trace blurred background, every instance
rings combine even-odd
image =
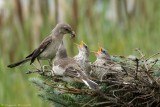
[[[71,57],[78,53],[76,46],[72,43],[75,42],[79,43],[82,39],[89,46],[90,50],[96,51],[98,48],[98,46],[102,46],[108,50],[111,55],[122,55],[127,56],[131,54],[137,54],[134,50],[136,47],[141,48],[146,55],[150,55],[159,51],[160,49],[160,0],[0,0],[0,107],[5,107],[9,105],[15,105],[37,107],[47,107],[51,105],[47,102],[43,101],[36,95],[36,88],[30,84],[31,83],[27,80],[31,77],[39,77],[35,74],[29,75],[24,74],[27,70],[32,68],[29,63],[14,69],[10,69],[6,67],[9,64],[17,61],[22,59],[35,49],[39,44],[50,32],[55,26],[59,22],[65,22],[71,25],[76,32],[77,36],[73,41],[68,37],[64,38],[68,53]],[[92,54],[90,58],[92,62],[95,60],[95,56]]]

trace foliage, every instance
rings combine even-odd
[[[39,89],[39,96],[48,101],[53,103],[55,107],[100,107],[104,106],[117,107],[143,107],[147,106],[151,107],[155,106],[158,107],[160,104],[160,77],[153,74],[158,73],[160,74],[159,65],[160,67],[160,60],[156,58],[154,60],[153,57],[155,56],[159,54],[160,54],[160,53],[157,53],[147,58],[139,49],[135,49],[140,53],[140,57],[133,56],[133,55],[126,58],[127,57],[121,56],[112,56],[112,60],[116,61],[117,64],[120,64],[123,69],[122,71],[118,70],[113,70],[114,66],[107,65],[106,68],[102,67],[106,72],[103,76],[102,81],[100,78],[100,80],[96,78],[90,77],[99,84],[99,89],[97,90],[92,90],[82,84],[78,83],[67,83],[61,80],[61,77],[51,75],[50,73],[51,69],[47,69],[44,73],[42,70],[31,71],[27,72],[30,73],[28,74],[37,72],[41,74],[41,79],[39,78],[30,78],[31,82],[35,84]],[[102,66],[96,66],[100,68]],[[93,66],[92,69],[96,69]]]

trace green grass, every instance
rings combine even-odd
[[[0,105],[4,105],[4,107],[7,107],[7,105],[18,105],[18,104],[23,106],[24,105],[29,105],[31,107],[35,107],[35,106],[39,107],[43,107],[48,106],[48,104],[42,101],[37,96],[37,90],[28,80],[29,78],[33,76],[38,76],[36,75],[27,75],[26,76],[25,71],[27,71],[27,66],[23,67],[21,67],[14,69],[10,69],[6,67],[6,63],[5,65],[1,60],[0,67],[1,65],[0,70],[1,73],[0,78]]]

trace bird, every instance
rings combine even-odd
[[[63,38],[65,34],[71,34],[71,38],[74,38],[75,36],[75,32],[74,32],[69,24],[62,23],[58,23],[55,27],[51,32],[49,36],[45,38],[35,50],[24,59],[18,62],[8,65],[9,68],[12,68],[20,65],[29,61],[30,61],[30,65],[31,64],[35,61],[36,58],[40,64],[39,60],[48,60],[52,61],[54,58]]]
[[[109,64],[110,63],[111,64],[112,63],[111,58],[108,52],[108,51],[101,47],[100,46],[97,52],[94,52],[96,56],[97,59],[96,60],[93,64],[98,65],[106,65],[108,63]]]
[[[90,52],[88,46],[82,41],[81,40],[80,44],[78,44],[74,43],[77,45],[79,53],[75,56],[74,57],[74,58],[79,65],[82,67],[80,68],[83,68],[86,74],[89,75],[91,70],[91,62],[89,60],[89,54]]]
[[[121,71],[122,69],[120,65],[115,63],[111,60],[111,56],[109,55],[108,51],[101,47],[100,46],[97,52],[94,52],[96,56],[97,59],[96,60],[92,65],[92,67],[91,76],[96,77],[98,79],[102,80],[104,75],[107,73],[111,72],[112,71]]]
[[[54,61],[53,62],[52,70],[54,74],[54,75],[61,76],[63,81],[71,83],[74,82],[82,82],[86,85],[91,89],[96,90],[98,90],[98,84],[95,82],[89,79],[87,75],[86,75],[84,71],[80,66],[74,59],[74,58],[69,57],[66,52],[66,50],[63,44],[61,44],[59,48],[57,54],[56,52],[56,57]]]

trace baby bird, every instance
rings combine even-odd
[[[100,47],[98,50],[98,52],[94,52],[96,56],[96,58],[97,58],[95,62],[93,63],[92,68],[91,76],[95,77],[101,80],[103,79],[103,77],[105,74],[110,72],[113,71],[115,72],[116,71],[122,70],[121,66],[117,64],[116,64],[112,61],[110,56],[108,52],[103,48]]]
[[[76,61],[81,67],[85,72],[88,76],[89,75],[91,70],[91,62],[89,60],[89,52],[90,54],[88,46],[87,46],[82,40],[80,44],[76,44],[78,48],[79,53],[73,58],[76,60]]]
[[[54,60],[52,69],[55,75],[58,75],[63,77],[63,81],[70,82],[79,81],[84,82],[84,84],[88,86],[90,89],[97,90],[99,88],[97,83],[89,79],[88,77],[83,70],[79,65],[74,59],[67,56],[66,50],[63,44],[61,44],[59,48],[57,53],[56,54],[56,59]]]

